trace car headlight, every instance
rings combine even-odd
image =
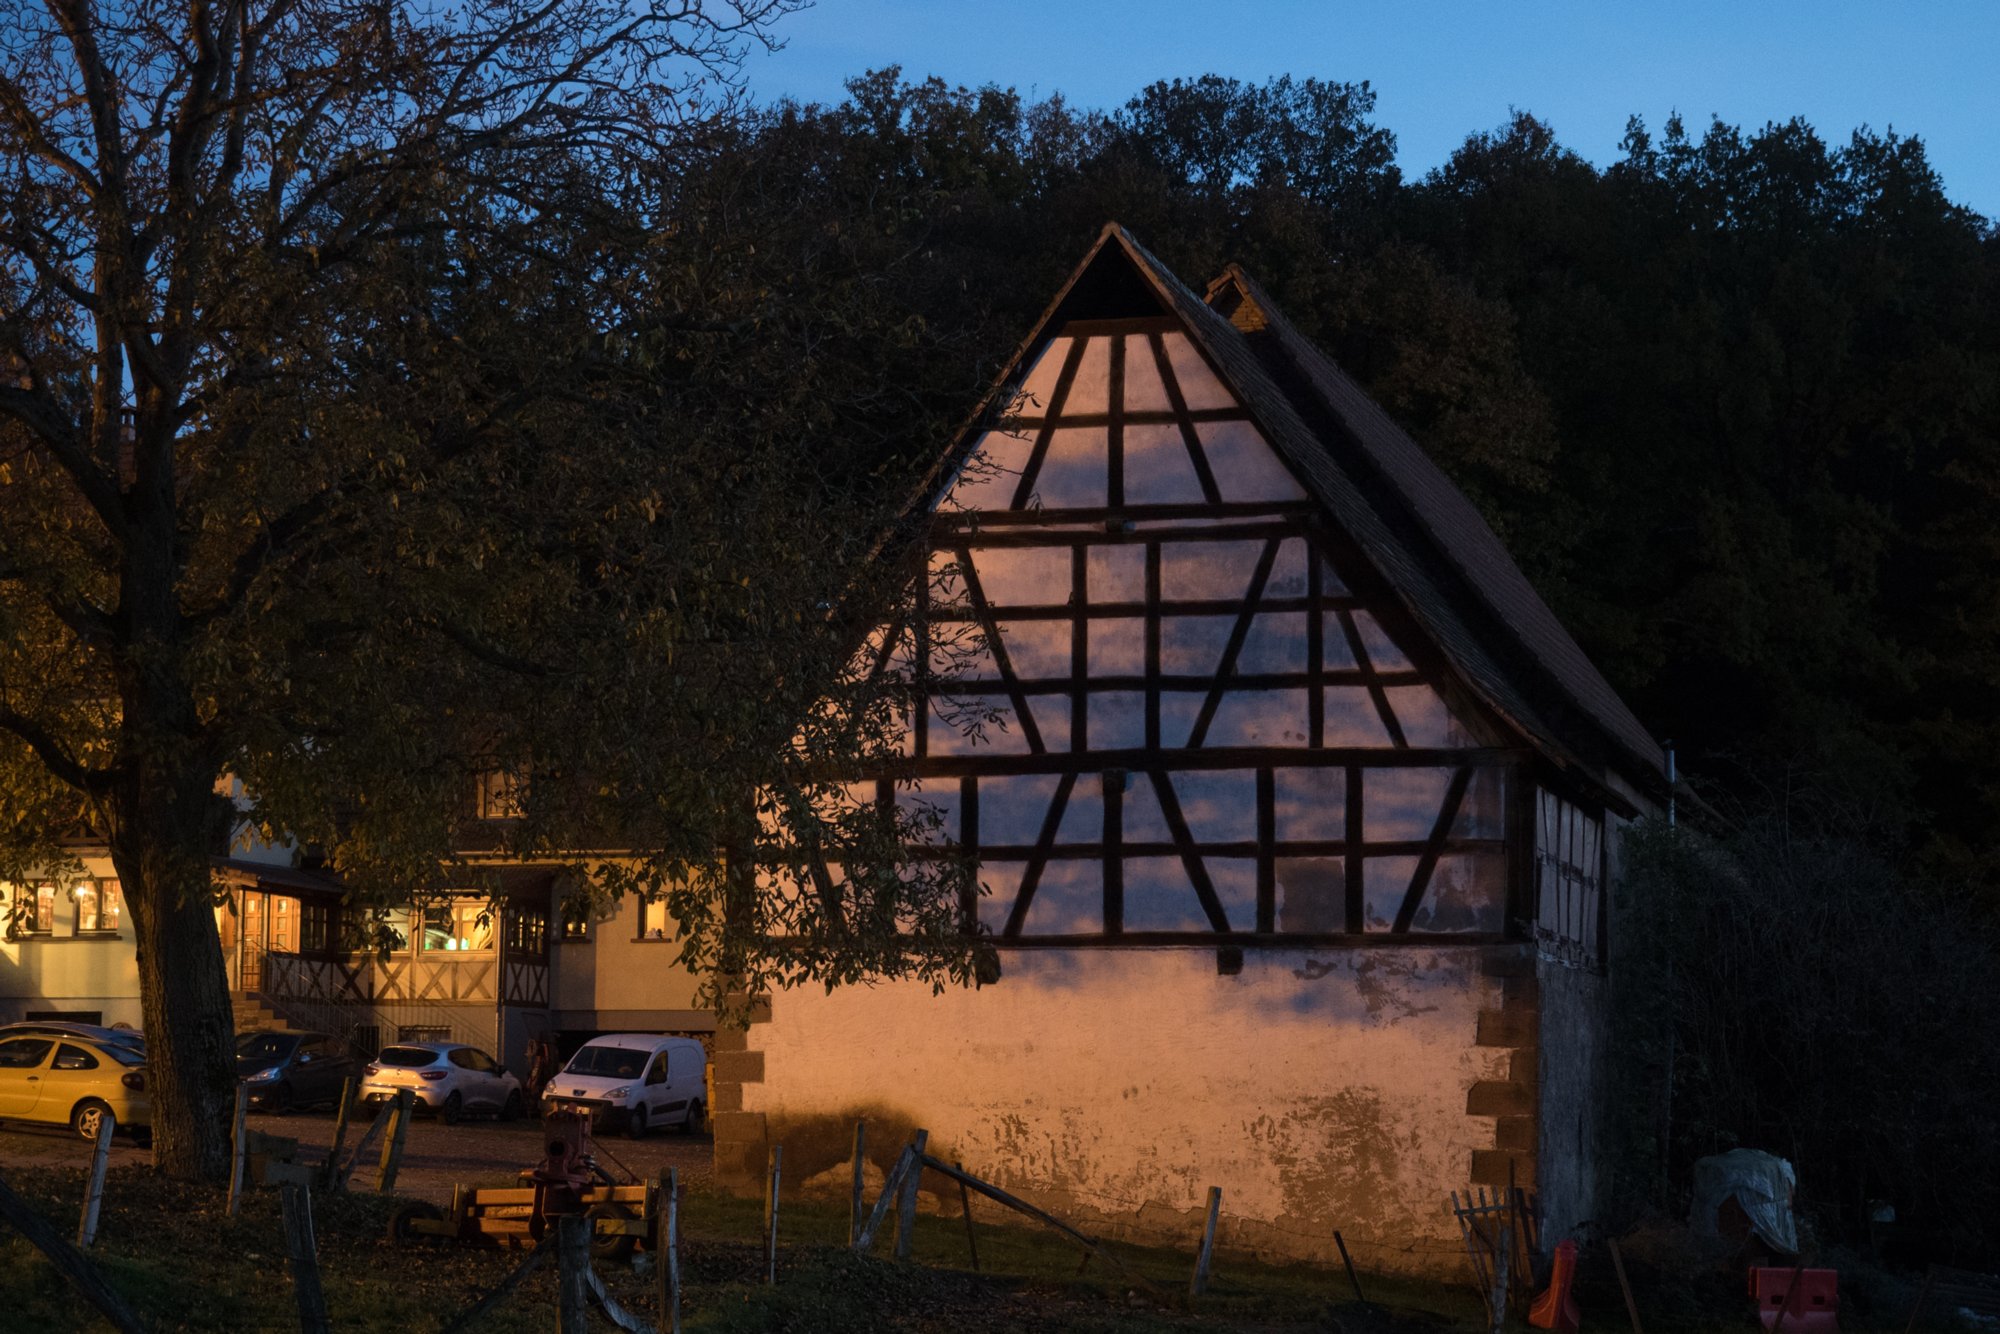
[[[607,1099],[616,1100],[625,1098],[630,1094],[631,1090],[630,1086],[623,1086],[611,1090],[605,1095]]]
[[[271,1082],[280,1078],[282,1071],[277,1067],[271,1067],[256,1072],[248,1076],[247,1082]]]

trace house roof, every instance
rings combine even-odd
[[[1234,264],[1199,298],[1119,225],[1111,223],[1059,293],[998,383],[1004,389],[1032,359],[1032,354],[1071,318],[1138,314],[1142,297],[1183,323],[1193,341],[1258,420],[1312,495],[1349,534],[1398,600],[1477,694],[1554,763],[1591,774],[1614,771],[1642,793],[1665,796],[1664,753],[1533,588],[1477,509],[1407,433],[1326,355],[1301,335],[1251,276]],[[979,431],[969,429],[927,485],[937,497]],[[974,424],[1006,400],[997,387]]]

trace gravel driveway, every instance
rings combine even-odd
[[[454,1184],[510,1184],[520,1170],[533,1166],[544,1152],[538,1122],[526,1119],[512,1123],[469,1119],[451,1127],[421,1116],[411,1123],[396,1186],[398,1193],[448,1205]],[[706,1184],[712,1173],[712,1139],[709,1135],[687,1136],[669,1130],[636,1142],[617,1135],[597,1140],[598,1162],[622,1179],[621,1166],[638,1180],[653,1178],[668,1164],[676,1167],[684,1184]],[[91,1146],[63,1129],[11,1126],[0,1133],[0,1166],[88,1166]],[[330,1113],[308,1112],[276,1116],[253,1114],[247,1120],[258,1131],[300,1140],[300,1160],[312,1164],[322,1160],[333,1133],[334,1119]],[[112,1161],[115,1166],[150,1163],[151,1153],[121,1136],[113,1144]],[[372,1147],[367,1161],[356,1169],[352,1189],[372,1189],[378,1152]],[[358,1119],[346,1138],[349,1153],[369,1123]]]

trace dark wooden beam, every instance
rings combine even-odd
[[[1280,546],[1279,539],[1268,540],[1253,572],[1249,586],[1217,671],[1218,682],[1208,692],[1186,744],[1191,748],[1201,748],[1225,689],[1221,679],[1234,675],[1235,665],[1260,607],[1261,600]]]
[[[1036,478],[1045,459],[1055,426],[1045,424],[1037,432],[1010,507],[1016,511],[1028,508]],[[1051,416],[1058,414],[1073,382],[1085,347],[1085,340],[1077,339],[1070,347],[1051,393],[1049,412]]]
[[[1145,736],[1147,748],[1157,750],[1162,745],[1160,703],[1162,611],[1161,582],[1162,552],[1160,542],[1148,542],[1145,551],[1144,627],[1145,641]]]
[[[1359,934],[1364,930],[1365,906],[1364,854],[1358,855],[1351,851],[1344,858],[1345,919],[1348,933]],[[1345,777],[1345,819],[1346,841],[1350,849],[1361,849],[1364,843],[1363,770],[1360,766],[1348,766]]]
[[[1241,609],[1241,601],[1234,599],[1161,601],[1156,608],[1145,602],[1093,602],[1085,613],[1091,620],[1126,619],[1146,615],[1155,610],[1166,616],[1207,615],[1232,615]],[[1066,602],[995,607],[995,614],[1009,621],[1067,620],[1073,618],[1073,610]],[[1305,613],[1312,609],[1307,598],[1267,596],[1262,609],[1267,612]],[[932,608],[932,622],[976,622],[979,618],[968,609]],[[1386,683],[1397,683],[1396,678],[1407,677],[1411,683],[1428,680],[1420,671],[1380,673]],[[1329,601],[1322,609],[1330,609],[1343,604]]]
[[[1107,505],[1115,509],[1124,505],[1124,397],[1126,337],[1112,335],[1109,348],[1110,358],[1108,370],[1106,429]]]
[[[1008,948],[1056,948],[1213,947],[1219,945],[1286,948],[1421,947],[1478,947],[1508,943],[1509,937],[1498,933],[1410,933],[1399,936],[1388,932],[1270,933],[1234,932],[1227,934],[1196,930],[1183,932],[1163,931],[1127,932],[1115,939],[1098,934],[1021,935],[995,942]]]
[[[1205,500],[1212,505],[1221,503],[1220,492],[1173,370],[1161,334],[1152,334],[1149,339],[1157,370],[1165,390],[1173,417],[1178,426]]]
[[[1122,811],[1127,772],[1123,770],[1109,770],[1101,775],[1102,807],[1102,843],[1101,848],[1104,931],[1111,936],[1121,935],[1124,928],[1123,838]]]
[[[1444,797],[1430,837],[1414,871],[1403,901],[1397,913],[1393,927],[1396,932],[1405,932],[1409,930],[1447,840],[1474,771],[1469,767],[1461,767],[1453,775]]]
[[[964,774],[989,775],[1093,773],[1109,768],[1193,770],[1351,767],[1398,768],[1521,763],[1528,757],[1524,750],[1508,748],[1321,748],[1259,746],[1153,750],[1143,748],[1079,752],[1051,751],[1044,754],[995,754],[931,756],[919,761],[901,760],[886,766],[902,777],[956,777]]]
[[[1168,774],[1162,770],[1151,770],[1149,775],[1175,847],[1205,914],[1216,932],[1227,933],[1230,929],[1228,920],[1198,851]]]
[[[986,598],[969,550],[961,548],[956,554],[961,566],[967,597],[1001,678],[1002,686],[1018,716],[1022,733],[1031,753],[1046,753],[1046,748],[1026,695],[1012,667],[998,623]]]
[[[1121,848],[1126,857],[1176,857],[1189,848],[1202,858],[1254,860],[1265,846],[1255,839],[1217,842],[1126,841]],[[988,844],[977,849],[982,863],[1032,860],[1046,852],[1046,861],[1101,859],[1111,849],[1101,840],[1051,844],[1045,849],[1039,844]],[[1274,840],[1269,848],[1276,859],[1341,857],[1352,849],[1342,838]],[[1433,846],[1428,839],[1370,841],[1359,846],[1363,857],[1417,857]],[[1500,852],[1506,846],[1501,839],[1449,839],[1438,848],[1441,853]],[[904,850],[912,860],[942,860],[960,855],[956,845],[910,844]]]
[[[1257,770],[1256,932],[1269,933],[1276,929],[1276,895],[1275,866],[1278,855],[1275,825],[1274,771],[1268,767]]]
[[[1078,694],[1078,679],[1083,681],[1081,693],[1135,692],[1153,688],[1170,692],[1216,694],[1239,690],[1286,688],[1304,689],[1315,684],[1362,686],[1374,681],[1406,685],[1422,684],[1425,679],[1415,672],[1377,676],[1340,668],[1317,678],[1303,672],[1220,675],[1163,675],[1156,677],[1120,675],[1049,678],[956,679],[944,693],[955,696]]]
[[[1241,502],[1190,502],[1129,504],[1119,507],[1048,507],[1016,510],[938,511],[930,516],[931,529],[949,534],[945,544],[955,544],[959,534],[985,533],[997,529],[1028,528],[1060,528],[1065,525],[1084,525],[1100,530],[1107,521],[1117,520],[1138,523],[1160,523],[1190,520],[1206,523],[1222,519],[1245,521],[1295,519],[1301,523],[1294,531],[1302,531],[1320,518],[1316,506],[1311,501],[1269,500]]]
[[[1352,612],[1344,607],[1338,613],[1345,637],[1357,665],[1369,678],[1369,694],[1393,746],[1407,747],[1407,739],[1379,681],[1371,678],[1377,677]]]
[[[1040,877],[1045,868],[1066,808],[1067,801],[1076,781],[1076,773],[1066,773],[1060,779],[1038,835],[1037,843],[1028,860],[1020,886],[1002,932],[1004,936],[1012,937],[1020,934]]]

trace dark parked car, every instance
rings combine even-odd
[[[318,1103],[333,1104],[338,1101],[344,1081],[356,1073],[356,1065],[344,1043],[325,1034],[301,1031],[255,1031],[237,1036],[236,1059],[238,1076],[248,1087],[252,1106],[275,1112]]]

